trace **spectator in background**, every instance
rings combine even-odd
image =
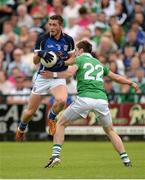
[[[10,40],[14,40],[13,41],[15,45],[18,41],[18,36],[13,32],[13,28],[10,22],[9,21],[5,21],[7,22],[4,22],[3,26],[3,30],[1,35],[0,36],[0,42],[3,44]]]
[[[9,96],[7,100],[7,103],[10,104],[24,104],[28,102],[30,91],[31,93],[30,89],[26,88],[25,88],[24,84],[25,86],[25,81],[24,76],[19,76],[21,77],[17,77],[16,80],[16,85],[14,89],[9,92],[11,93],[9,94],[14,95],[16,96]]]
[[[126,13],[129,21],[132,19],[132,15],[134,12],[135,0],[122,0],[123,11]]]
[[[2,28],[1,28],[3,23],[8,20],[9,20],[9,19],[11,16],[13,12],[13,10],[15,7],[15,1],[13,0],[3,0],[5,1],[0,1],[0,35],[2,32]]]
[[[17,7],[18,19],[18,25],[19,27],[26,26],[29,28],[31,28],[33,25],[33,20],[31,16],[27,13],[27,9],[26,5],[22,4]]]
[[[64,28],[64,32],[71,36],[71,38],[72,36],[74,40],[78,39],[79,34],[82,30],[82,29],[77,23],[77,22],[76,18],[71,17],[69,18],[68,19],[68,26]]]
[[[33,27],[30,28],[30,32],[34,31],[38,33],[39,33],[39,34],[44,32],[44,29],[42,27],[42,22],[43,16],[40,14],[35,14],[31,17],[33,17],[33,24],[34,22]]]
[[[145,33],[139,25],[139,23],[135,21],[133,21],[131,25],[131,29],[137,33],[137,40],[140,44],[145,45]]]
[[[2,50],[0,50],[0,70],[5,70],[6,69],[4,63],[4,54]]]
[[[91,14],[91,12],[92,12],[96,12],[95,13],[99,11],[100,11],[100,9],[99,5],[96,1],[92,0],[85,0],[83,4],[83,6],[85,6]]]
[[[130,67],[126,74],[128,77],[133,78],[136,76],[136,72],[139,68],[140,70],[141,64],[139,58],[137,56],[133,56],[135,57],[132,57]]]
[[[29,41],[30,43],[31,41],[33,48],[38,37],[38,32],[34,31],[29,31]]]
[[[2,94],[9,94],[12,90],[14,88],[13,84],[9,81],[7,79],[5,71],[1,70],[0,71],[0,90]]]
[[[10,22],[14,33],[19,36],[20,34],[20,26],[19,28],[17,22],[18,24],[18,15],[17,17],[16,13],[13,13],[11,17],[10,18]]]
[[[10,76],[12,74],[12,70],[14,67],[18,67],[23,74],[27,76],[32,76],[32,74],[29,66],[23,61],[22,60],[23,51],[20,49],[18,48],[14,50],[13,55],[14,61],[9,65],[8,70],[8,75]]]
[[[115,72],[121,75],[125,75],[125,67],[123,63],[123,59],[122,61],[121,57],[119,57],[119,52],[116,51],[111,54],[110,55],[108,59],[108,62],[111,63],[115,62],[116,66],[116,68],[117,72]]]
[[[22,48],[24,43],[25,44],[29,39],[29,30],[27,26],[22,26],[20,29],[19,43],[19,45],[21,45]],[[19,47],[20,47],[21,46],[19,46]]]
[[[30,13],[32,17],[36,14],[41,14],[42,16],[42,11],[46,11],[47,14],[50,14],[52,12],[53,8],[50,4],[47,3],[47,0],[42,0],[44,1],[39,0],[35,0],[35,4],[32,8]]]
[[[131,60],[135,53],[135,49],[130,46],[126,45],[124,49],[124,57],[123,61],[126,71],[130,68],[131,62]]]
[[[99,25],[95,25],[95,34],[92,39],[95,43],[96,45],[97,48],[100,44],[101,38],[104,31],[104,27],[103,29],[102,26],[98,24]]]
[[[138,42],[137,39],[137,32],[133,30],[130,30],[127,35],[127,40],[126,45],[130,46],[136,51],[134,52],[138,52],[142,51],[143,47],[143,45]]]
[[[64,8],[63,5],[62,0],[53,0],[52,4],[53,6],[53,10],[49,15],[49,16],[57,14],[58,15],[59,15],[63,16],[63,12]],[[66,18],[64,15],[64,20],[66,21],[67,16]],[[66,24],[66,22],[63,23]]]
[[[117,97],[115,95],[115,90],[114,89],[112,80],[107,77],[105,78],[104,79],[105,84],[104,82],[105,91],[106,91],[109,103],[113,103],[117,102]]]
[[[113,39],[116,44],[118,47],[119,48],[124,47],[125,42],[124,31],[122,27],[123,26],[121,26],[117,24],[113,24],[111,27],[111,31],[113,36]]]
[[[136,23],[137,21],[140,26],[140,28],[141,26],[144,32],[145,30],[145,19],[143,13],[136,13],[135,16],[134,21],[135,19]]]
[[[127,17],[127,15],[124,11],[123,13],[123,8],[121,3],[117,1],[115,3],[115,15],[117,19],[117,24],[122,25],[124,25],[126,23]]]
[[[145,73],[142,67],[141,67],[137,69],[136,70],[135,75],[132,79],[133,81],[137,83],[141,91],[141,93],[144,93],[145,95]]]
[[[12,74],[8,77],[8,80],[14,85],[12,86],[16,86],[16,81],[17,77],[19,77],[24,76],[18,67],[14,67],[12,70]]]
[[[105,14],[108,19],[110,18],[108,17],[115,15],[115,2],[112,0],[101,0],[101,8]]]
[[[145,73],[145,49],[140,55],[141,66],[143,69]]]
[[[6,65],[6,69],[8,69],[8,65],[9,66],[12,61],[13,63],[13,53],[15,46],[13,42],[11,41],[7,41],[4,45],[2,51],[3,49],[4,55],[4,60]]]
[[[91,19],[89,15],[88,11],[85,6],[82,6],[81,8],[80,6],[79,13],[78,25],[84,28],[88,27],[91,23]]]
[[[79,10],[81,6],[76,0],[68,0],[67,3],[68,3],[67,6],[64,7],[63,16],[64,17],[68,18],[66,19],[71,18],[77,18],[75,19],[79,18]]]
[[[94,25],[97,21],[97,13],[95,12],[90,12],[89,14],[91,22],[89,26],[88,27],[91,31],[91,36],[95,36],[95,25]]]
[[[36,71],[37,67],[33,62],[33,58],[34,54],[32,50],[34,46],[33,47],[33,42],[29,41],[25,43],[23,49],[24,54],[22,56],[22,61],[26,63],[30,68],[33,74],[35,71]]]
[[[112,38],[110,40],[110,38],[106,36],[102,36],[100,42],[100,44],[97,50],[97,55],[98,53],[103,55],[104,57],[108,58],[110,54],[114,52],[114,50],[115,52],[117,48]],[[110,37],[113,35],[109,34]]]

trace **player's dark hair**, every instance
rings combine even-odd
[[[84,40],[83,40],[78,43],[76,44],[78,45],[76,45],[78,49],[82,49],[81,48],[85,51],[83,52],[91,53],[92,51],[92,46],[88,41]]]
[[[63,25],[64,21],[62,16],[58,15],[52,15],[54,16],[50,16],[49,19],[54,20],[58,20],[59,24],[62,25]]]

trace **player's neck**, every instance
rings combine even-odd
[[[57,40],[59,40],[62,32],[61,31],[55,36],[53,37]]]

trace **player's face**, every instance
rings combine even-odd
[[[48,23],[48,27],[49,31],[51,34],[51,35],[55,37],[56,36],[60,35],[62,28],[58,21],[59,20],[52,20],[50,19]]]
[[[78,49],[76,46],[75,51],[75,55],[78,56],[82,54],[82,49]]]

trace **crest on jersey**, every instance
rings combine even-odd
[[[47,48],[53,48],[54,46],[50,44],[49,45],[48,43]]]
[[[67,51],[68,49],[68,45],[64,45],[64,51]]]
[[[58,44],[56,44],[57,50],[60,51],[61,50],[61,46]]]

